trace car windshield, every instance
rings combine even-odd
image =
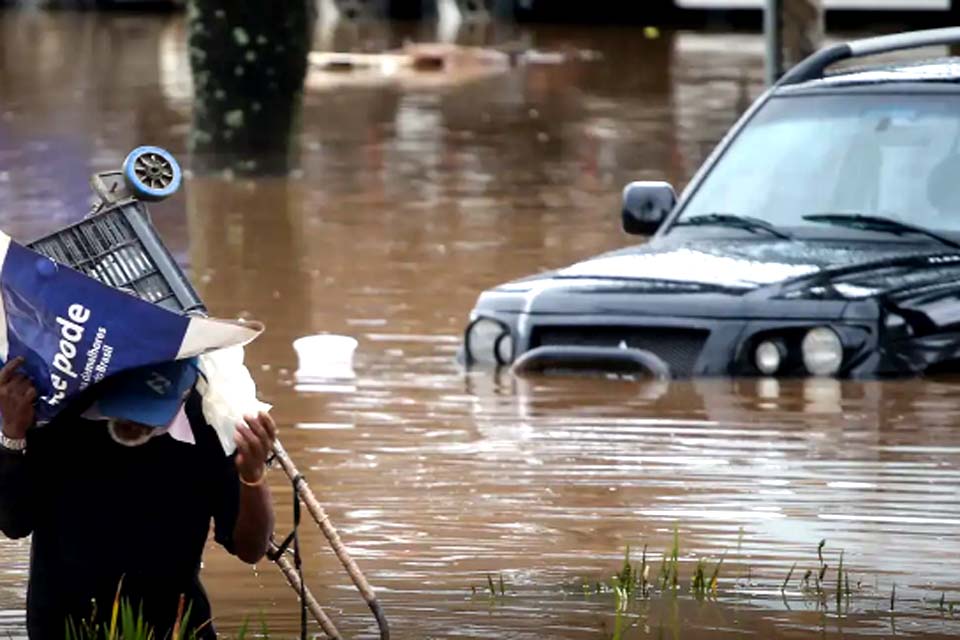
[[[774,97],[745,127],[686,204],[677,222],[719,213],[759,219],[781,228],[817,228],[839,232],[841,226],[816,219],[816,214],[856,214],[882,217],[928,229],[960,233],[960,96],[933,93],[899,94],[858,94]]]

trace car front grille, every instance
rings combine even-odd
[[[671,373],[674,377],[689,377],[693,372],[697,360],[709,335],[709,331],[700,329],[661,327],[586,326],[564,327],[543,326],[535,329],[531,343],[531,348],[542,346],[590,346],[617,347],[622,345],[651,352],[660,358],[669,366]]]

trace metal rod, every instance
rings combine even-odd
[[[331,547],[369,607],[375,618],[379,627],[381,640],[389,640],[390,635],[388,622],[372,588],[359,568],[349,554],[323,508],[278,439],[274,443],[274,452],[285,473],[294,483],[297,496],[304,504],[327,539]]]
[[[764,16],[764,28],[766,51],[765,79],[768,86],[775,84],[783,74],[783,0],[766,0]]]
[[[294,566],[284,554],[277,554],[279,548],[271,537],[269,548],[270,554],[276,557],[274,561],[282,571],[288,583],[299,596],[302,588],[305,596],[305,602],[308,608],[327,636],[332,640],[344,640],[337,628],[324,611],[309,589],[302,586],[301,580]]]

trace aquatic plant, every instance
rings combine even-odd
[[[837,573],[836,600],[836,608],[839,613],[841,606],[841,601],[843,589],[843,582],[842,582],[844,573],[843,566],[843,559],[844,551],[841,550]]]
[[[761,597],[768,587],[748,580],[746,591],[736,569],[727,572],[726,589],[721,589],[721,574],[729,554],[725,550],[717,560],[688,553],[681,564],[681,543],[679,530],[675,527],[672,543],[659,557],[659,574],[651,575],[658,562],[655,553],[652,558],[647,544],[643,545],[638,564],[631,553],[635,548],[627,544],[617,571],[606,580],[582,581],[577,586],[583,598],[610,597],[612,606],[611,617],[601,622],[604,636],[613,640],[626,640],[641,625],[649,636],[650,611],[655,611],[654,604],[667,604],[674,612],[680,598],[690,597],[707,605],[711,602]],[[844,549],[828,549],[826,540],[822,539],[809,548],[815,551],[815,561],[801,571],[803,560],[793,562],[782,581],[775,579],[769,586],[771,591],[778,591],[786,608],[791,609],[788,601],[799,600],[823,613],[834,613],[839,617],[849,615],[853,598],[858,598],[858,608],[868,607],[877,611],[886,610],[886,599],[878,580],[876,586],[864,588],[860,579],[852,579]],[[888,612],[892,624],[895,615],[904,615],[916,610],[939,611],[942,616],[953,618],[958,603],[948,601],[948,593],[942,591],[930,600],[904,599],[893,583]],[[507,595],[503,575],[499,574],[499,590],[496,575],[486,574],[490,599],[499,602]],[[749,576],[749,566],[742,557],[735,567],[745,567]],[[483,590],[474,586],[470,589],[475,596]],[[736,548],[742,548],[742,534],[736,542]],[[689,575],[680,565],[689,568]],[[835,568],[830,559],[836,558]]]
[[[614,593],[614,624],[612,632],[604,625],[604,635],[612,640],[623,640],[628,632],[641,618],[646,619],[649,611],[646,607],[638,610],[636,622],[629,624],[632,606],[641,605],[656,597],[667,598],[673,601],[685,593],[675,587],[681,580],[678,559],[680,555],[679,533],[675,529],[673,544],[661,557],[661,573],[655,584],[648,584],[645,578],[649,560],[645,544],[639,572],[631,562],[630,547],[627,547],[621,569],[607,585],[602,585],[597,593]],[[793,562],[779,588],[786,607],[788,595],[802,598],[815,604],[821,610],[826,611],[829,600],[828,592],[832,586],[836,614],[841,616],[849,612],[854,592],[844,550],[839,550],[835,571],[826,558],[826,539],[821,539],[816,547],[816,566],[806,569],[799,583],[799,590],[791,593],[790,588],[800,562]],[[726,557],[726,551],[717,562],[708,580],[709,559],[702,557],[696,558],[690,577],[689,593],[698,600],[719,598],[719,575]],[[948,602],[946,592],[942,590],[935,608],[943,615],[953,617],[957,604]],[[898,602],[897,587],[893,582],[889,598],[889,615],[894,616]],[[877,588],[863,594],[871,603],[883,598]],[[856,592],[861,592],[861,581],[856,580]],[[921,597],[920,607],[928,606]],[[735,591],[729,595],[739,597]],[[737,549],[742,545],[738,539]]]
[[[719,577],[721,568],[723,564],[725,556],[725,551],[715,567],[709,583],[709,590],[712,595],[715,596],[717,595]]]
[[[781,587],[781,593],[785,592],[789,584],[791,578],[797,566],[797,562],[794,562],[789,571]]]
[[[96,620],[96,612],[88,619],[77,621],[70,617],[65,624],[65,640],[158,640],[163,637],[172,640],[196,640],[198,632],[202,630],[206,623],[197,629],[191,630],[189,634],[184,633],[190,617],[190,606],[184,611],[182,597],[181,599],[177,617],[173,628],[162,635],[158,634],[157,630],[144,619],[142,601],[136,610],[129,600],[120,598],[119,593],[113,604],[109,624],[101,623]]]
[[[691,585],[691,591],[698,599],[702,599],[707,591],[706,580],[704,574],[704,558],[699,558],[695,569]]]
[[[71,618],[65,624],[65,640],[197,640],[198,636],[212,621],[207,621],[187,634],[183,632],[189,624],[191,609],[189,605],[184,609],[184,601],[181,597],[174,627],[162,635],[144,619],[142,602],[135,611],[128,599],[118,597],[114,600],[109,624],[98,622],[96,618],[97,614],[95,606],[89,619],[76,621]],[[246,618],[233,638],[237,640],[246,640],[249,634],[249,618]],[[270,633],[265,621],[261,618],[260,632],[258,638],[262,640],[270,640]]]
[[[710,571],[710,561],[707,557],[691,558],[694,563],[689,579],[689,591],[681,590],[679,586],[683,580],[679,559],[681,550],[678,533],[675,529],[673,543],[661,556],[659,577],[652,583],[648,579],[650,559],[644,544],[639,569],[631,560],[631,548],[627,546],[620,569],[607,583],[597,582],[592,586],[583,582],[582,589],[583,595],[614,594],[619,609],[631,602],[648,600],[654,597],[677,597],[687,592],[699,600],[709,598],[714,599],[720,596],[720,575],[727,556],[725,551]],[[849,609],[852,595],[862,591],[861,582],[857,580],[855,588],[851,587],[850,573],[845,557],[845,550],[839,550],[837,566],[834,570],[825,557],[826,540],[820,540],[816,548],[817,566],[805,570],[796,591],[789,590],[800,563],[794,561],[778,589],[786,602],[787,596],[800,597],[814,602],[825,610],[832,594],[836,613],[842,614]],[[953,611],[953,605],[947,601],[945,592],[940,592],[938,610],[945,613]],[[897,604],[896,587],[894,583],[889,601],[889,607],[892,612]],[[868,595],[872,600],[879,596],[875,589]],[[736,596],[738,592],[734,591],[730,594]]]
[[[489,596],[492,600],[498,597],[498,591],[492,575],[488,573],[486,576],[487,580],[487,588],[489,592]],[[498,576],[499,596],[502,597],[506,595],[506,586],[503,574],[501,572]],[[472,595],[476,595],[478,592],[477,586],[471,586]]]
[[[131,602],[122,596],[123,578],[118,584],[108,623],[99,621],[97,607],[94,601],[90,618],[77,621],[71,616],[65,623],[65,631],[64,636],[66,640],[160,640],[196,640],[198,634],[211,623],[209,619],[186,635],[185,631],[189,624],[193,604],[186,604],[185,597],[181,594],[173,627],[168,630],[163,630],[163,635],[145,620],[142,601],[135,610]],[[246,633],[246,622],[241,633],[237,639],[242,639]]]

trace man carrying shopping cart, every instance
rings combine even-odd
[[[166,198],[179,187],[181,171],[170,154],[156,147],[140,147],[129,154],[122,172],[97,173],[91,182],[99,199],[91,215],[24,247],[0,232],[0,492],[0,531],[14,539],[33,535],[27,605],[28,630],[32,638],[63,637],[65,629],[108,626],[118,593],[163,638],[177,623],[187,638],[193,630],[201,637],[214,636],[209,603],[198,578],[210,521],[215,521],[216,540],[241,559],[253,564],[265,555],[273,527],[272,499],[264,481],[265,460],[274,446],[276,431],[242,362],[242,346],[258,336],[263,326],[207,318],[202,302],[156,233],[143,201]]]
[[[28,631],[31,638],[62,638],[71,619],[78,628],[84,620],[107,625],[116,594],[129,602],[162,637],[173,628],[182,612],[181,597],[189,612],[184,636],[215,637],[209,602],[198,577],[211,519],[215,522],[215,540],[244,562],[255,563],[264,556],[273,527],[271,496],[265,480],[266,462],[276,438],[276,427],[268,413],[247,416],[234,435],[237,451],[229,458],[203,416],[200,397],[194,387],[197,376],[195,361],[185,360],[126,371],[78,396],[43,428],[34,429],[36,392],[33,384],[21,371],[22,359],[16,357],[0,369],[0,531],[14,539],[33,534],[27,608]]]

